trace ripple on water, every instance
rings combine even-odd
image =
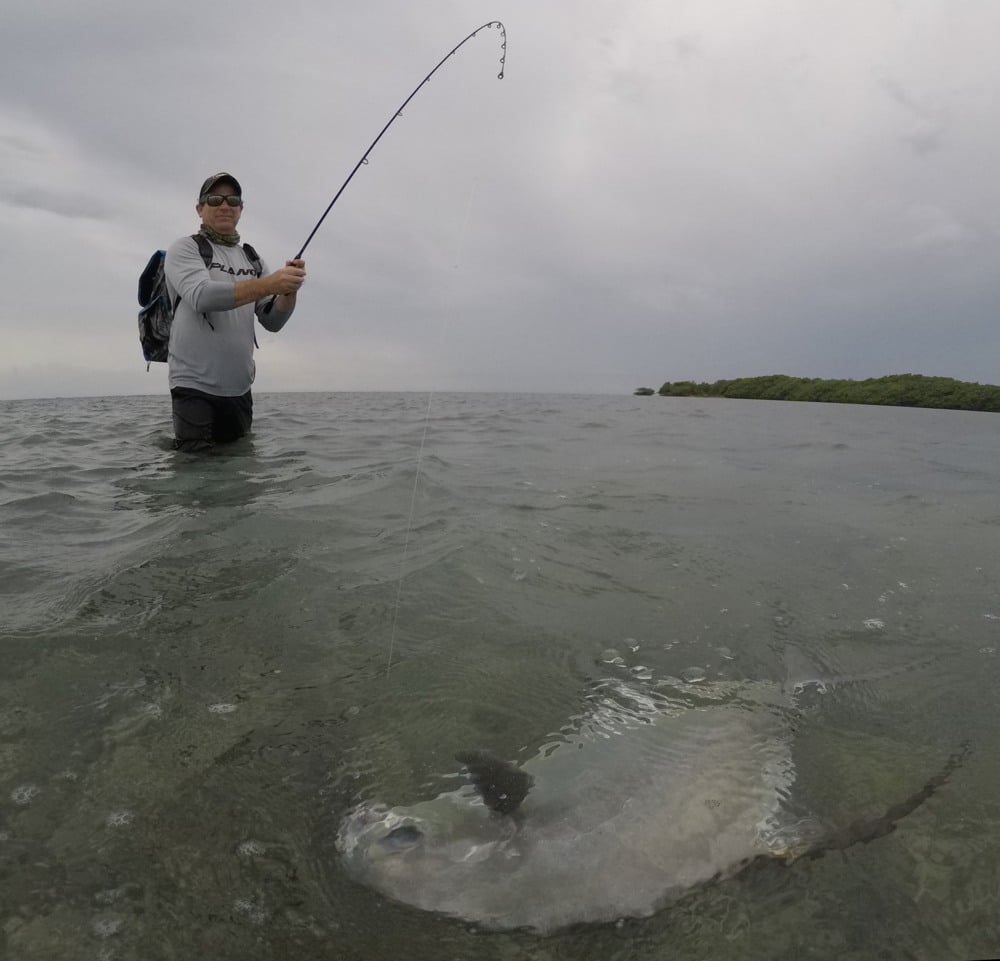
[[[11,792],[10,796],[11,800],[15,805],[22,806],[28,806],[40,793],[40,788],[36,785],[32,783],[27,783],[15,787]]]
[[[697,683],[705,680],[707,676],[706,671],[700,667],[695,666],[684,669],[680,675],[683,681],[690,683]]]
[[[108,828],[116,829],[129,826],[133,821],[135,816],[133,811],[125,809],[119,809],[109,813],[106,818],[105,823]]]
[[[243,919],[252,924],[258,926],[264,925],[268,919],[268,912],[257,897],[246,897],[237,899],[233,903],[233,911],[236,916]]]
[[[95,936],[100,939],[106,939],[117,936],[125,928],[125,918],[118,914],[110,912],[104,912],[96,916],[91,921],[91,928]]]
[[[237,704],[226,702],[218,702],[208,706],[207,710],[212,714],[221,715],[233,713],[237,710]]]
[[[236,849],[236,853],[242,857],[250,857],[259,856],[265,854],[266,849],[263,843],[253,839],[249,839],[240,843]]]
[[[94,896],[94,900],[98,905],[109,906],[123,901],[129,898],[136,898],[142,895],[142,887],[134,882],[128,882],[116,888],[107,889],[97,892]]]

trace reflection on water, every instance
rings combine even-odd
[[[4,403],[0,434],[0,645],[0,912],[7,956],[20,959],[137,958],[614,958],[987,957],[999,947],[996,710],[1000,612],[997,572],[997,432],[987,414],[654,398],[361,395],[262,396],[253,438],[206,459],[170,452],[163,398]],[[965,739],[973,752],[942,789],[885,839],[782,871],[698,886],[652,918],[571,929],[544,940],[528,933],[492,934],[391,901],[346,877],[334,846],[340,819],[364,798],[410,805],[457,786],[456,753],[481,746],[517,762],[596,724],[610,679],[705,710],[726,685],[763,682],[795,699],[787,723],[795,769],[788,814],[826,829],[877,815],[924,784]],[[643,782],[669,774],[659,753],[639,754],[626,771]]]

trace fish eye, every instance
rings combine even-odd
[[[394,829],[383,838],[383,843],[391,848],[400,850],[411,847],[420,841],[423,835],[421,831],[413,825],[404,825]]]

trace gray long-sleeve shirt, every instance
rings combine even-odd
[[[207,269],[194,239],[188,236],[175,241],[166,253],[165,272],[167,291],[173,302],[180,295],[171,328],[168,356],[169,386],[194,388],[217,396],[241,396],[249,390],[254,380],[254,320],[255,314],[265,329],[275,332],[282,328],[292,313],[275,309],[265,316],[261,311],[270,298],[234,308],[233,282],[254,278],[256,274],[242,247],[213,244],[212,266]],[[270,271],[262,264],[264,275]]]

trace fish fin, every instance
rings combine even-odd
[[[489,809],[504,815],[513,814],[527,795],[533,783],[533,777],[512,763],[484,750],[475,750],[457,753],[455,758],[467,768],[471,782]]]
[[[857,820],[845,828],[838,830],[827,836],[810,849],[798,856],[809,859],[815,859],[832,850],[845,850],[857,844],[865,844],[892,833],[902,819],[912,813],[933,795],[949,778],[952,773],[964,760],[970,752],[970,745],[966,741],[948,759],[942,769],[935,775],[918,791],[904,800],[891,806],[883,815],[874,818]]]

